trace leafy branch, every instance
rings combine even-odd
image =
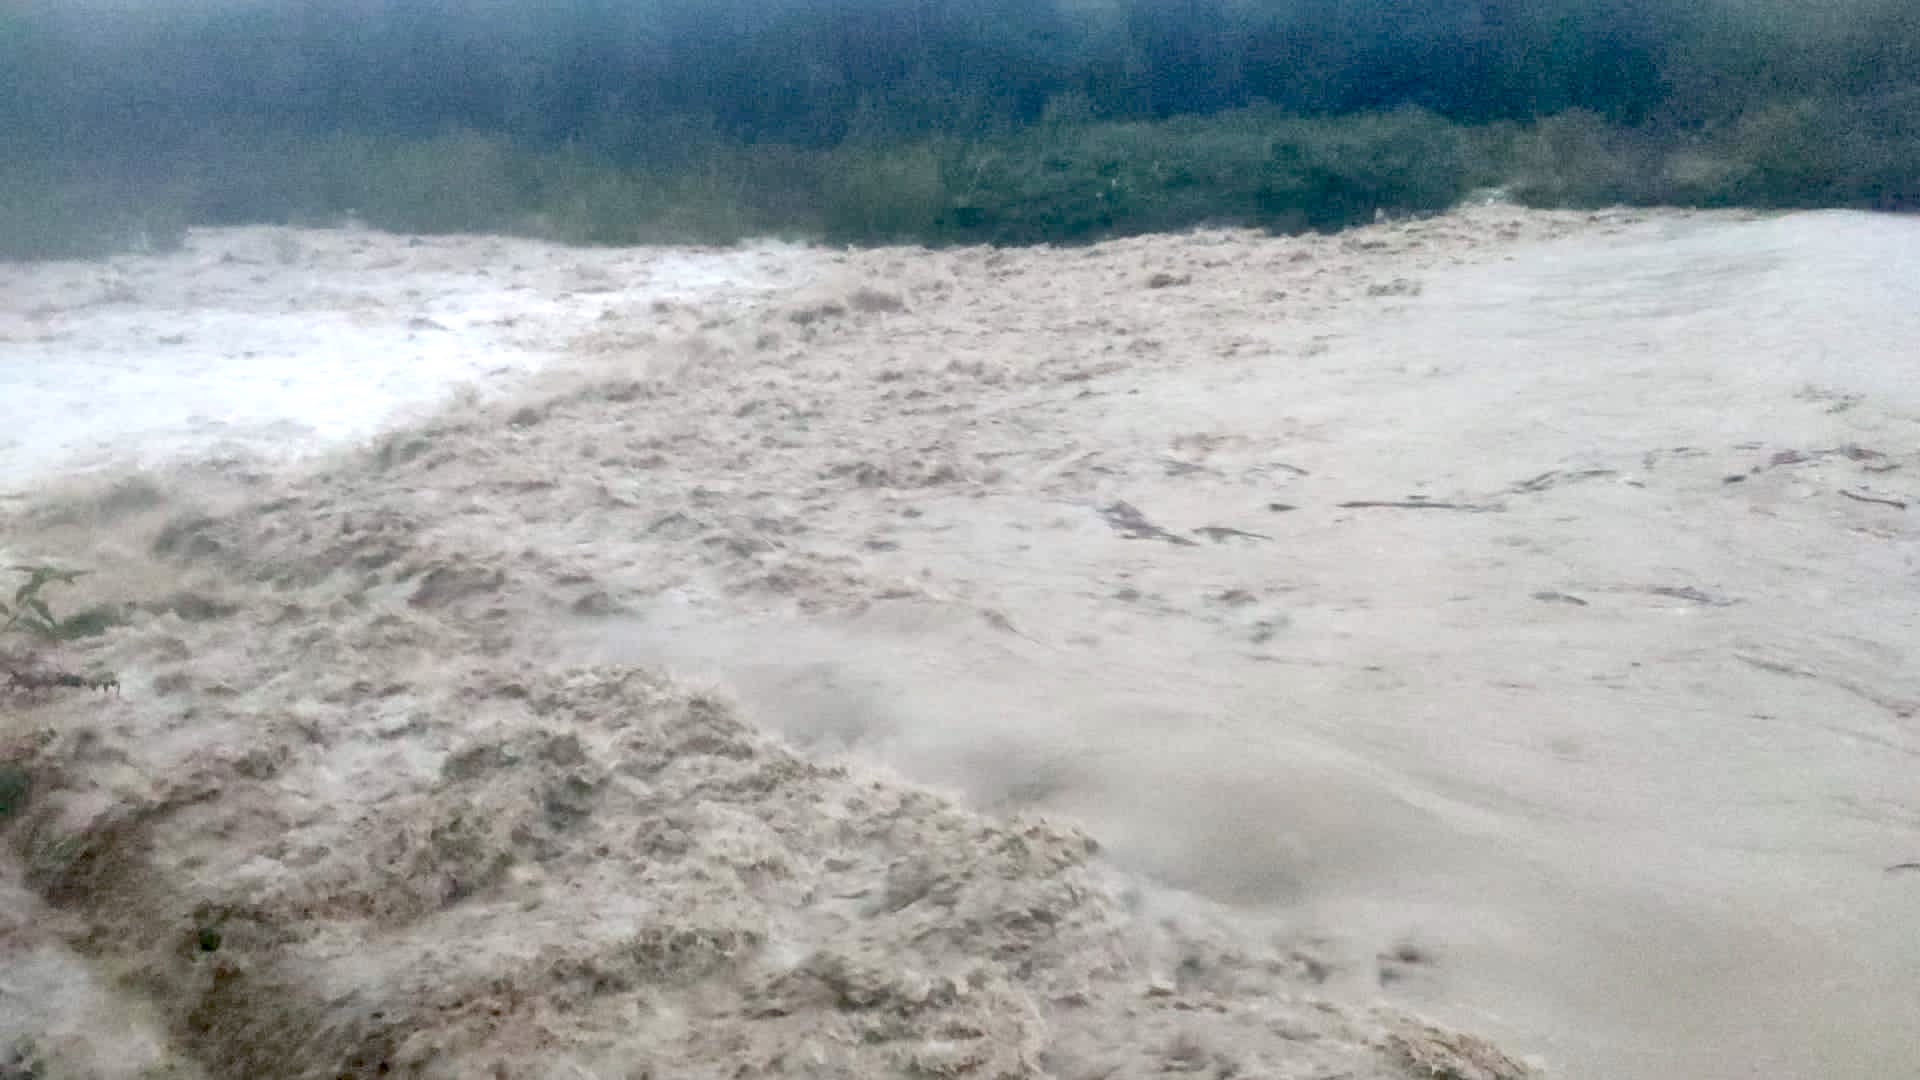
[[[0,635],[11,632],[26,634],[46,644],[67,641],[99,632],[103,625],[100,611],[88,611],[62,618],[56,615],[43,594],[52,585],[71,585],[88,573],[43,565],[16,565],[8,569],[26,577],[14,591],[11,603],[0,602]],[[7,658],[0,672],[7,677],[2,690],[32,693],[56,689],[73,688],[118,691],[119,682],[113,675],[81,675],[69,671],[36,667],[29,658]]]
[[[9,568],[14,572],[27,575],[27,580],[15,590],[11,606],[0,601],[0,614],[5,620],[0,626],[0,633],[15,631],[28,633],[46,641],[59,641],[72,637],[80,628],[77,617],[64,620],[56,617],[41,592],[52,584],[69,585],[86,575],[87,571],[66,570],[44,565],[34,566],[16,565]]]

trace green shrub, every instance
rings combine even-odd
[[[672,166],[618,168],[607,160],[572,149],[534,150],[503,139],[467,133],[414,142],[352,135],[219,149],[196,166],[195,207],[202,219],[222,223],[257,221],[330,224],[350,214],[377,228],[412,233],[486,232],[534,236],[582,245],[733,241],[770,226],[778,219],[754,212],[743,196],[776,154],[681,155]]]
[[[176,250],[184,240],[188,216],[186,206],[166,189],[144,190],[134,186],[32,168],[0,168],[0,260],[23,261],[94,258],[125,251],[162,252]]]
[[[1511,143],[1510,190],[1515,198],[1528,206],[1592,208],[1618,204],[1648,204],[1662,201],[1667,192],[1664,151],[1657,141],[1642,133],[1614,125],[1596,114],[1577,110],[1539,120]]]
[[[534,146],[474,132],[414,140],[353,134],[208,138],[169,160],[52,167],[41,160],[0,166],[0,259],[84,257],[178,245],[186,223],[336,223],[351,212],[375,227],[413,233],[484,232],[535,236],[573,244],[726,243],[769,232],[849,243],[1068,243],[1208,225],[1258,226],[1278,231],[1335,230],[1390,215],[1442,212],[1474,187],[1503,186],[1529,206],[1584,208],[1613,204],[1920,207],[1920,90],[1868,99],[1809,99],[1760,107],[1709,128],[1627,128],[1578,110],[1522,124],[1464,128],[1418,110],[1308,118],[1260,108],[1158,121],[1098,121],[1086,97],[1062,94],[1031,127],[1012,133],[900,142],[876,128],[834,149],[731,143],[709,127],[678,128],[635,117],[616,158],[570,146]]]
[[[1450,209],[1467,191],[1474,180],[1466,143],[1459,129],[1430,114],[1412,110],[1301,125],[1294,137],[1274,148],[1275,176],[1261,196],[1268,223],[1287,229],[1335,230],[1372,221],[1379,214],[1432,213]]]
[[[1920,91],[1868,100],[1804,100],[1773,105],[1743,117],[1720,141],[1725,154],[1734,164],[1718,200],[1730,203],[1785,207],[1848,206],[1888,209],[1920,207]]]
[[[1151,123],[1049,123],[1015,136],[966,144],[940,155],[929,146],[862,152],[845,171],[835,169],[827,214],[829,235],[855,241],[889,235],[949,242],[1066,243],[1207,225],[1261,225],[1282,230],[1333,229],[1372,220],[1376,214],[1444,211],[1464,193],[1472,177],[1460,132],[1434,116],[1414,112],[1310,121],[1258,109],[1206,117]]]
[[[821,225],[828,237],[841,242],[866,243],[936,239],[946,227],[951,204],[939,148],[926,143],[889,148],[850,147],[828,156],[819,176],[819,212]]]
[[[528,210],[533,187],[513,149],[501,138],[462,133],[416,142],[383,144],[375,154],[353,207],[369,225],[390,231],[432,234],[464,232],[509,231]]]

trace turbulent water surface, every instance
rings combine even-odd
[[[14,386],[0,473],[25,490],[111,433],[162,429],[168,454],[208,454],[230,433],[178,423],[184,395],[142,396],[191,370],[220,424],[234,369],[191,359],[243,341],[251,375],[285,387],[313,343],[357,336],[320,379],[240,418],[356,437],[373,425],[334,425],[368,381],[405,376],[419,405],[442,377],[537,361],[548,373],[506,405],[466,403],[372,452],[249,480],[291,492],[292,508],[227,510],[214,544],[250,566],[192,571],[269,581],[313,610],[351,601],[355,619],[477,605],[457,641],[467,664],[639,663],[707,682],[809,755],[893,771],[995,813],[1030,812],[1084,826],[1116,870],[1161,895],[1218,905],[1245,941],[1280,942],[1318,994],[1415,1010],[1540,1058],[1556,1075],[1641,1080],[1902,1075],[1920,1054],[1920,874],[1893,869],[1920,858],[1920,564],[1920,219],[1858,215],[1533,214],[1495,207],[1327,238],[1275,239],[1231,231],[1125,241],[1085,250],[576,254],[520,243],[238,232],[206,234],[175,261],[9,271],[0,369]],[[404,725],[408,703],[456,676],[382,645],[339,681],[413,688],[338,723]],[[354,560],[322,541],[340,514],[394,553],[361,578],[260,570],[268,560]],[[166,716],[170,653],[109,643],[97,655],[126,671],[128,716]],[[352,760],[367,776],[435,760],[398,726]],[[299,712],[304,691],[281,679],[243,692]],[[695,267],[725,280],[663,292]],[[410,561],[452,576],[382,578]],[[188,501],[198,480],[181,475],[162,498]],[[238,273],[246,307],[215,286]],[[48,544],[58,522],[11,545]]]

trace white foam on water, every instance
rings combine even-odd
[[[601,316],[664,304],[725,308],[795,280],[809,255],[803,248],[767,244],[724,250],[661,249],[579,250],[526,241],[471,237],[416,240],[359,230],[220,229],[194,232],[183,252],[91,263],[0,265],[0,489],[55,475],[229,453],[279,460],[365,437],[442,402],[458,386],[496,389],[552,363]]]

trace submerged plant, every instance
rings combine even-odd
[[[70,585],[88,573],[43,565],[17,565],[9,568],[15,573],[25,575],[26,580],[15,589],[10,603],[0,602],[0,633],[19,632],[45,643],[56,643],[99,634],[122,620],[112,610],[96,607],[63,618],[56,615],[43,595],[49,585]],[[118,691],[119,682],[112,674],[81,675],[67,670],[42,668],[32,663],[32,655],[6,658],[0,672],[6,678],[0,689],[29,693],[71,688]]]
[[[35,566],[17,565],[10,568],[13,572],[27,575],[27,580],[14,591],[11,605],[0,603],[0,616],[5,619],[0,625],[0,633],[11,631],[25,632],[46,641],[59,641],[84,634],[94,621],[84,613],[63,620],[55,616],[42,594],[46,587],[53,584],[71,584],[88,573],[42,565]]]

